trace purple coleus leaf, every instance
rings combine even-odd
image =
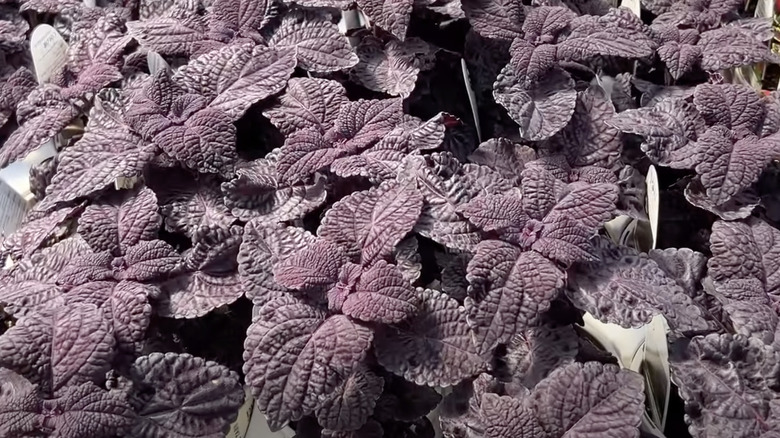
[[[155,239],[163,219],[158,213],[157,198],[151,189],[144,187],[137,190],[116,192],[108,196],[103,197],[89,205],[79,219],[78,232],[87,242],[95,252],[108,251],[117,255],[126,253],[127,249],[143,241]]]
[[[83,206],[67,206],[48,212],[44,212],[38,219],[33,216],[34,210],[28,214],[27,221],[16,230],[0,241],[0,260],[9,257],[13,259],[20,259],[31,255],[42,247],[48,239],[64,233],[64,229],[73,218],[83,211]]]
[[[473,28],[477,32],[483,37],[510,40],[521,36],[521,27],[525,17],[524,5],[520,2],[515,0],[502,0],[498,1],[482,0],[463,0],[462,5],[466,17]]]
[[[278,430],[288,421],[300,419],[304,415],[314,412],[319,406],[323,397],[337,388],[344,376],[348,376],[360,363],[370,346],[373,335],[370,329],[355,323],[343,315],[328,316],[322,311],[288,296],[272,300],[262,307],[247,333],[244,356],[244,371],[259,409],[266,414],[271,430]]]
[[[358,62],[358,57],[351,49],[347,38],[339,33],[337,26],[330,21],[325,15],[311,11],[295,10],[285,15],[281,22],[268,41],[270,46],[280,51],[293,51],[296,55],[300,67],[309,71],[323,73],[338,71],[355,66]]]
[[[171,232],[180,232],[192,238],[197,230],[205,226],[214,226],[227,229],[236,219],[225,204],[225,200],[221,190],[219,179],[211,175],[195,174],[182,169],[167,169],[155,174],[152,179],[146,179],[146,183],[152,187],[157,196],[166,229]]]
[[[267,224],[254,220],[247,223],[244,229],[244,235],[237,258],[240,278],[246,295],[258,308],[272,299],[286,295],[294,290],[277,283],[274,277],[274,266],[282,260],[286,260],[298,251],[303,249],[316,240],[315,236],[301,228],[276,224]]]
[[[530,394],[516,397],[488,393],[482,394],[481,411],[488,436],[502,437],[515,436],[530,436],[552,438],[593,434],[606,428],[617,436],[638,437],[644,405],[642,376],[634,372],[620,369],[614,365],[606,365],[596,362],[570,364],[556,370],[536,386]]]
[[[593,259],[588,253],[590,239],[601,225],[612,217],[617,199],[617,185],[606,183],[592,184],[577,182],[565,187],[549,172],[533,167],[527,167],[523,172],[523,200],[514,194],[498,195],[478,197],[461,207],[459,211],[477,226],[486,231],[497,232],[499,238],[516,245],[521,249],[535,251],[552,261],[567,267],[576,261]],[[550,188],[558,185],[557,193],[549,193]]]
[[[124,254],[115,256],[106,251],[97,253],[89,251],[72,260],[70,264],[61,271],[58,277],[58,284],[68,287],[78,286],[92,281],[105,280],[113,280],[118,281],[127,280],[143,282],[162,279],[178,271],[182,265],[182,259],[178,252],[169,244],[161,240],[140,241],[137,245],[128,248]]]
[[[478,374],[485,369],[486,365],[474,346],[466,321],[466,312],[455,300],[438,291],[428,289],[421,290],[422,304],[417,314],[409,319],[394,326],[383,326],[377,333],[374,345],[378,362],[388,370],[408,380],[422,385],[441,386],[451,386],[467,378]]]
[[[33,90],[17,107],[17,120],[20,126],[5,141],[0,151],[0,167],[4,167],[14,161],[24,158],[31,152],[53,137],[69,124],[79,113],[78,109],[63,96],[63,90],[55,85],[47,84]]]
[[[59,396],[65,394],[70,386],[90,382],[100,382],[111,367],[115,344],[111,323],[95,305],[87,304],[75,304],[70,306],[42,310],[23,317],[19,322],[0,338],[0,366],[7,368],[19,373],[32,382],[39,385],[39,389],[43,394]]]
[[[529,328],[515,335],[507,345],[507,352],[504,359],[512,379],[527,388],[532,388],[554,370],[573,361],[578,352],[579,341],[577,333],[571,325],[559,325],[552,322],[546,322],[537,326]]]
[[[131,21],[127,23],[128,34],[138,41],[141,46],[164,55],[184,55],[194,52],[199,43],[205,39],[206,31],[206,25],[202,17],[197,15],[196,11],[189,11],[185,16],[179,17],[169,13],[163,16],[141,21]]]
[[[681,99],[664,99],[654,106],[624,111],[605,121],[610,125],[624,132],[639,135],[645,138],[641,147],[651,160],[662,165],[674,167],[689,168],[692,162],[691,142],[696,141],[706,130],[705,122],[695,106]]]
[[[195,435],[212,438],[217,438],[225,435],[231,423],[237,418],[239,409],[244,401],[245,394],[237,374],[224,366],[184,353],[154,353],[137,359],[131,369],[134,394],[130,400],[138,416],[131,432],[132,436],[155,437],[186,437]]]
[[[245,44],[229,46],[207,53],[196,58],[176,72],[172,79],[188,92],[202,95],[209,99],[208,106],[225,112],[233,121],[241,117],[251,105],[281,91],[284,87],[296,64],[294,51],[278,52],[267,47]]]
[[[679,389],[680,395],[685,403],[685,416],[691,433],[695,436],[730,437],[773,436],[778,430],[773,418],[777,413],[777,397],[774,388],[776,384],[776,372],[780,356],[776,350],[756,339],[740,335],[724,334],[710,334],[705,337],[697,336],[681,351],[674,350],[670,362],[672,380]]]
[[[367,191],[357,192],[335,203],[325,215],[318,230],[318,236],[328,239],[342,247],[348,257],[355,261],[359,261],[365,266],[390,256],[395,247],[414,226],[419,218],[423,203],[423,197],[416,188],[407,184],[394,181],[388,181]]]
[[[515,122],[519,124],[521,137],[526,140],[538,141],[550,138],[564,127],[569,121],[574,111],[577,100],[577,94],[574,88],[574,81],[568,73],[558,67],[548,71],[542,80],[536,81],[527,77],[522,69],[530,68],[526,66],[515,68],[514,64],[523,62],[512,60],[500,73],[494,85],[493,95],[496,102],[504,107]],[[522,61],[529,62],[530,58]]]
[[[108,187],[121,178],[133,179],[139,177],[153,157],[156,149],[154,145],[143,145],[139,137],[123,130],[99,130],[86,133],[81,139],[61,153],[57,171],[46,191],[46,196],[42,202],[51,206],[91,195]]]
[[[417,38],[411,38],[401,41],[394,39],[385,42],[371,35],[365,35],[355,50],[360,61],[350,72],[351,78],[356,82],[371,90],[386,93],[393,96],[408,97],[414,89],[418,74],[422,68],[418,58],[430,57],[434,51],[424,40]]]
[[[509,180],[519,182],[521,177],[521,173],[526,163],[537,159],[536,151],[529,146],[516,143],[504,138],[494,138],[481,143],[478,147],[469,157],[469,161],[486,166],[497,172],[503,177]]]
[[[512,244],[495,240],[487,240],[477,245],[474,256],[468,264],[467,275],[469,286],[465,305],[469,320],[469,325],[474,335],[478,353],[487,355],[499,344],[508,342],[514,334],[534,324],[540,315],[545,312],[563,284],[564,272],[540,254],[532,251],[526,252]]]
[[[15,112],[18,104],[24,100],[38,85],[34,74],[27,67],[21,67],[9,76],[2,78],[0,88],[0,126],[3,126]]]
[[[326,133],[326,137],[335,143],[338,148],[349,153],[357,152],[374,145],[392,131],[403,119],[402,99],[398,98],[375,100],[363,99],[346,103],[340,109],[332,131]]]
[[[488,167],[472,164],[462,165],[449,153],[435,153],[428,156],[410,156],[406,163],[407,168],[402,170],[400,178],[415,181],[424,199],[421,215],[414,227],[414,231],[449,248],[470,251],[482,239],[478,228],[461,215],[458,210],[461,205],[480,195],[504,193],[514,189],[511,181],[502,177]]]
[[[138,132],[146,141],[155,143],[163,152],[187,167],[205,173],[232,173],[237,157],[235,147],[236,129],[228,115],[219,109],[209,107],[207,98],[198,94],[190,94],[185,92],[167,76],[164,70],[151,77],[141,93],[135,95],[126,111],[125,118],[134,131]]]
[[[597,238],[594,247],[599,261],[576,263],[569,272],[566,294],[577,307],[586,310],[602,321],[616,324],[628,328],[637,328],[650,322],[654,315],[663,314],[672,329],[678,332],[700,332],[710,330],[712,325],[705,319],[702,311],[685,292],[681,286],[661,269],[658,264],[645,254],[627,247],[619,246],[604,238]]]
[[[160,293],[157,286],[128,281],[115,282],[111,281],[96,281],[72,288],[64,294],[64,298],[68,304],[75,303],[84,303],[97,305],[113,327],[113,334],[119,351],[133,355],[139,353],[145,342],[144,338],[151,319],[152,308],[149,302],[150,298],[156,298]]]
[[[98,19],[94,26],[89,27],[80,32],[73,38],[68,51],[68,69],[77,76],[88,73],[87,67],[97,64],[101,64],[117,68],[121,66],[121,58],[126,47],[130,42],[132,37],[126,34],[123,20],[112,12]]]
[[[380,396],[385,382],[383,378],[366,369],[358,368],[344,380],[342,384],[333,392],[324,396],[316,412],[317,422],[325,428],[332,430],[347,431],[356,430],[363,426],[369,420],[369,416],[373,413],[377,400]]]
[[[755,217],[743,222],[733,222],[717,221],[713,224],[710,242],[712,257],[708,262],[708,276],[712,284],[713,292],[718,298],[736,333],[757,338],[768,344],[780,345],[780,336],[777,332],[778,327],[777,306],[775,296],[780,287],[780,276],[777,272],[778,266],[777,256],[780,251],[780,231]]]
[[[193,247],[185,256],[185,269],[183,273],[167,281],[161,285],[163,293],[159,301],[157,311],[161,316],[183,318],[193,318],[202,316],[211,311],[234,302],[245,293],[237,269],[238,264],[236,260],[242,240],[243,228],[239,226],[233,226],[229,228],[211,227],[206,226],[196,231],[193,237]]]
[[[571,167],[596,166],[612,169],[619,158],[622,147],[621,134],[619,130],[606,124],[605,120],[610,119],[615,113],[615,108],[603,88],[596,85],[592,85],[578,95],[577,104],[569,124],[549,140],[545,146],[545,150],[555,153],[560,151],[566,158]]]
[[[316,129],[312,128],[296,131],[287,138],[279,154],[279,158],[276,167],[281,182],[285,184],[292,184],[305,179],[315,173],[328,167],[335,159],[348,153],[338,148]]]
[[[281,150],[274,150],[263,158],[239,165],[233,179],[222,184],[225,204],[234,216],[246,222],[253,219],[267,223],[283,222],[302,218],[307,214],[321,206],[325,201],[327,194],[325,183],[326,179],[319,174],[300,182],[286,183],[278,172]]]
[[[361,269],[360,265],[348,264],[342,267],[337,284],[327,293],[330,310],[339,312],[356,319],[367,322],[396,323],[404,320],[416,313],[421,300],[415,290],[399,271],[396,266],[380,260],[368,269]]]
[[[718,206],[726,203],[743,191],[756,181],[766,165],[780,154],[780,143],[776,135],[769,136],[761,139],[750,133],[744,133],[741,139],[738,132],[732,131],[721,125],[716,125],[711,127],[700,137],[695,146],[694,156],[696,173],[709,203]]]
[[[264,110],[263,114],[285,135],[289,135],[298,130],[309,128],[317,128],[322,134],[333,126],[341,108],[348,100],[343,86],[338,82],[332,80],[315,78],[291,78],[288,82],[286,90],[276,101],[272,106]]]
[[[721,125],[734,131],[737,135],[760,134],[759,129],[764,118],[765,110],[765,104],[760,95],[751,87],[733,84],[701,84],[695,88],[693,101],[699,113],[708,125]]]
[[[77,236],[65,239],[47,248],[41,250],[17,263],[7,276],[3,276],[0,285],[0,303],[4,307],[4,311],[17,317],[23,316],[32,311],[36,311],[48,307],[59,307],[64,305],[64,288],[60,287],[56,281],[59,274],[74,258],[85,252],[89,251],[89,247],[84,240]]]
[[[5,436],[45,435],[72,438],[90,436],[114,436],[124,434],[129,430],[135,419],[135,414],[126,399],[126,395],[121,390],[106,391],[91,383],[69,386],[60,397],[48,399],[40,399],[36,394],[36,387],[17,375],[6,370],[0,370],[3,383],[0,393],[0,432]]]
[[[333,286],[338,280],[341,267],[346,263],[347,259],[340,247],[331,240],[321,237],[305,247],[275,264],[274,269],[274,278],[277,283],[290,289],[302,290],[312,288]]]
[[[404,41],[411,18],[412,9],[414,2],[413,0],[358,0],[357,4],[361,11],[366,14],[373,24],[395,36],[399,41]]]

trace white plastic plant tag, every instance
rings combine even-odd
[[[254,399],[251,394],[249,387],[245,387],[245,401],[240,409],[236,421],[231,426],[225,438],[245,438],[249,425],[254,407]]]
[[[622,327],[616,324],[604,323],[593,317],[590,313],[586,312],[583,316],[584,330],[601,344],[605,349],[616,357],[621,367],[630,369],[634,358],[644,343],[646,328],[628,329]]]
[[[623,0],[620,2],[620,6],[628,9],[632,12],[637,16],[640,17],[641,15],[641,5],[639,0]]]
[[[654,249],[657,243],[658,229],[660,202],[660,191],[657,173],[654,166],[650,165],[646,178],[647,195],[646,206],[646,210],[650,224],[652,239],[652,248]]]
[[[96,1],[97,0],[84,0],[84,5],[89,8],[94,8],[97,6]]]
[[[631,217],[625,215],[621,215],[605,223],[604,227],[607,233],[611,240],[615,243],[620,243],[624,230],[629,226],[632,221]]]
[[[138,177],[128,177],[120,176],[115,179],[114,186],[116,190],[126,190],[131,189],[135,186],[139,179]]]
[[[164,70],[170,72],[171,70],[169,65],[165,59],[158,53],[150,50],[147,54],[147,63],[150,73],[150,74],[154,75],[158,72]]]
[[[36,74],[39,83],[41,84],[49,82],[52,76],[63,67],[67,64],[68,45],[61,35],[51,26],[47,24],[41,24],[34,29],[31,35],[30,40],[31,53]]]
[[[667,339],[668,325],[663,315],[656,315],[647,327],[644,349],[644,357],[643,374],[646,378],[646,387],[651,389],[649,393],[653,400],[651,412],[653,421],[662,431],[665,427],[669,401],[670,389],[671,388],[668,343]]]
[[[0,179],[0,241],[4,240],[4,238],[14,232],[21,224],[27,211],[30,207],[30,203],[12,188],[9,184]]]
[[[479,143],[482,143],[481,130],[479,120],[479,116],[475,93],[471,84],[470,76],[467,65],[464,59],[461,57],[461,65],[463,78],[469,101],[472,112]]]

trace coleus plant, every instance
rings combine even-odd
[[[768,23],[744,17],[740,2],[643,1],[641,17],[601,1],[387,1],[107,0],[97,2],[29,0],[0,7],[0,123],[0,167],[13,166],[48,141],[56,144],[58,155],[30,169],[30,190],[38,198],[18,229],[0,240],[0,428],[3,437],[224,437],[249,393],[273,430],[291,426],[299,437],[433,437],[435,420],[446,437],[682,436],[705,437],[770,437],[778,434],[778,229],[769,214],[776,174],[764,169],[778,157],[780,118],[777,96],[725,81],[722,70],[777,60],[768,49]],[[668,388],[686,406],[649,429],[644,411],[660,397],[647,368],[626,369],[583,328],[587,319],[639,329],[660,316],[667,323]],[[602,226],[620,214],[646,222],[644,174],[651,163],[660,167],[663,248],[633,248],[608,240]],[[26,32],[40,21],[52,23],[69,44],[62,64],[44,84],[36,83]],[[440,85],[466,65],[475,89],[460,91]],[[691,233],[671,225],[688,221]]]

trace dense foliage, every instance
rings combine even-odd
[[[645,412],[655,397],[652,378],[621,366],[583,328],[585,315],[626,328],[643,327],[661,314],[666,322],[672,397],[667,434],[684,437],[676,418],[692,437],[780,437],[780,243],[777,159],[780,155],[780,96],[723,80],[730,69],[777,60],[767,47],[773,33],[768,21],[743,18],[741,0],[643,0],[642,15],[595,0],[307,0],[298,3],[263,0],[25,0],[0,2],[0,123],[0,168],[15,162],[55,138],[59,153],[30,170],[30,186],[38,201],[17,230],[1,240],[0,307],[0,437],[223,437],[243,402],[245,384],[274,431],[291,424],[299,437],[427,437],[434,433],[427,414],[438,405],[443,435],[462,438],[657,436],[665,427]],[[609,239],[603,225],[617,217],[647,223],[645,175],[651,163],[660,168],[661,213],[657,248]],[[68,42],[66,62],[39,85],[28,48],[31,26],[50,22]],[[468,85],[461,80],[462,65],[471,75]]]

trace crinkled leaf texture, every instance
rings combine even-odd
[[[672,350],[671,362],[672,378],[686,404],[685,416],[691,434],[696,437],[731,438],[743,438],[765,436],[775,436],[771,432],[777,433],[780,428],[776,420],[779,399],[776,391],[780,354],[772,347],[755,338],[729,334],[710,334],[705,337],[699,336],[692,339],[688,345],[678,345],[678,349]]]
[[[269,40],[269,45],[280,51],[292,51],[296,54],[299,67],[313,72],[326,73],[345,69],[355,66],[359,61],[357,56],[351,49],[348,41],[338,30],[337,26],[330,22],[327,17],[308,11],[304,12],[299,10],[286,15]]]
[[[768,344],[780,346],[780,337],[777,332],[778,324],[776,296],[780,286],[780,275],[778,271],[778,254],[780,254],[780,231],[758,218],[751,218],[745,221],[737,222],[717,221],[713,224],[710,245],[712,256],[708,263],[708,277],[712,284],[713,291],[722,303],[724,312],[728,317],[736,333],[757,338]]]
[[[691,299],[677,282],[663,271],[658,264],[644,253],[640,253],[630,248],[616,245],[605,238],[597,238],[594,245],[598,261],[576,263],[569,272],[568,283],[566,290],[567,295],[576,306],[589,312],[604,322],[613,323],[626,327],[636,328],[648,323],[655,314],[663,314],[673,330],[684,332],[698,332],[710,330],[710,325],[704,318],[702,311]]]
[[[262,307],[248,331],[244,347],[244,371],[259,408],[266,414],[271,430],[278,430],[291,420],[297,420],[317,409],[323,396],[333,391],[361,362],[370,346],[373,335],[370,329],[354,322],[344,315],[329,316],[324,312],[290,296],[283,296],[269,302]]]
[[[644,409],[644,397],[642,377],[634,372],[620,369],[614,365],[606,365],[596,362],[573,363],[557,369],[535,387],[531,394],[518,397],[506,396],[490,393],[482,394],[481,407],[486,437],[537,437],[550,438],[575,437],[639,437],[639,427]]]
[[[5,437],[34,436],[78,437],[117,436],[128,432],[135,419],[135,414],[126,399],[126,394],[119,390],[106,391],[91,383],[68,386],[60,397],[42,400],[36,393],[36,387],[17,374],[0,368],[0,427],[0,434]]]
[[[186,91],[203,95],[210,99],[209,106],[223,111],[233,120],[239,119],[251,105],[281,91],[295,68],[296,63],[294,51],[277,51],[266,47],[245,45],[231,45],[202,55],[177,71],[172,80],[181,84]]]
[[[19,323],[0,338],[0,366],[16,371],[37,385],[43,394],[59,396],[66,392],[69,385],[100,381],[111,367],[115,344],[111,323],[97,306],[88,304],[76,304],[68,306],[42,310],[22,318]]]
[[[219,364],[184,353],[153,353],[137,359],[130,370],[136,395],[131,399],[138,416],[130,435],[147,438],[182,438],[196,436],[212,438],[223,438],[231,423],[237,418],[239,409],[244,401],[245,393],[240,383],[238,374]]]
[[[499,344],[508,342],[513,335],[535,324],[539,316],[545,312],[563,284],[564,275],[560,269],[540,254],[533,251],[526,252],[512,244],[495,240],[486,240],[477,245],[474,256],[468,264],[467,278],[469,282],[468,295],[465,302],[469,325],[480,354],[489,354]]]
[[[541,81],[531,81],[526,78],[524,72],[518,72],[511,63],[506,65],[499,75],[494,85],[493,95],[496,101],[505,108],[514,121],[519,124],[521,137],[526,140],[538,141],[550,138],[566,126],[574,113],[577,101],[577,93],[574,87],[574,81],[568,73],[561,68],[550,69]]]
[[[358,429],[364,425],[374,410],[377,400],[380,396],[385,383],[383,378],[366,369],[358,369],[347,377],[337,390],[325,396],[316,412],[317,419],[320,425],[328,429],[346,431]]]
[[[239,299],[244,293],[240,278],[237,271],[237,258],[243,235],[243,227],[233,226],[229,228],[213,227],[204,227],[195,232],[194,245],[185,257],[185,269],[183,273],[161,284],[163,294],[157,305],[157,313],[162,316],[181,318],[193,318],[200,317],[214,310],[232,303]]]
[[[301,218],[324,203],[327,193],[324,178],[318,175],[291,183],[285,182],[278,173],[279,151],[275,150],[263,158],[239,165],[234,177],[230,181],[223,183],[221,187],[226,205],[234,216],[244,221],[255,220],[268,224],[293,220]]]
[[[404,41],[392,39],[384,44],[377,38],[366,36],[361,41],[356,50],[359,62],[350,72],[352,79],[368,89],[396,96],[408,97],[414,89],[420,68],[417,58],[428,55],[432,50],[426,42],[418,38],[410,38]]]
[[[244,228],[244,235],[237,258],[239,274],[246,296],[258,307],[274,299],[293,291],[277,283],[274,277],[273,268],[280,260],[284,260],[314,241],[315,236],[301,228],[276,224],[267,225],[253,219]]]
[[[315,78],[290,78],[285,91],[270,108],[265,109],[263,113],[283,134],[288,135],[298,130],[306,128],[316,128],[323,133],[333,126],[341,107],[347,102],[346,92],[340,83],[332,80]]]
[[[441,386],[451,386],[484,370],[486,365],[474,346],[466,321],[466,312],[455,300],[438,291],[427,289],[422,291],[422,304],[417,314],[408,320],[393,326],[383,326],[376,335],[375,344],[375,352],[379,363],[388,370],[420,385]]]
[[[79,219],[78,232],[95,252],[106,251],[116,254],[123,254],[131,247],[144,240],[150,240],[155,238],[162,223],[162,219],[158,212],[157,199],[154,192],[150,188],[143,187],[137,190],[118,192],[102,198],[88,206]]]
[[[419,218],[423,203],[423,197],[414,186],[397,181],[387,181],[367,191],[357,192],[335,203],[323,218],[317,234],[334,242],[344,249],[347,256],[368,266],[376,261],[389,257],[396,246],[414,226]]]

